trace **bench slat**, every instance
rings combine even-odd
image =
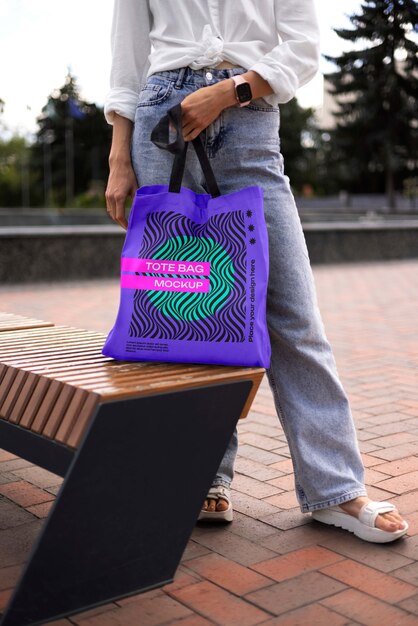
[[[0,332],[14,330],[19,330],[42,327],[50,327],[55,325],[51,322],[49,322],[32,318],[4,312],[0,312]]]
[[[0,396],[0,417],[68,446],[76,446],[81,439],[99,403],[186,389],[214,384],[224,381],[252,380],[255,391],[265,371],[260,368],[255,368],[199,364],[128,361],[118,361],[100,354],[107,335],[102,333],[65,326],[49,326],[2,331],[0,335],[0,376],[2,380]],[[252,397],[248,401],[244,416],[252,402]]]

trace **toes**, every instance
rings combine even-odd
[[[217,504],[217,510],[220,511],[224,511],[228,509],[228,503],[225,499],[221,498],[220,498]]]
[[[211,513],[212,512],[216,511],[216,500],[215,500],[211,498],[209,500],[209,504],[208,509]]]
[[[395,516],[392,514],[386,513],[384,514],[379,514],[376,519],[375,525],[379,528],[383,530],[390,531],[395,531],[404,527],[404,522],[400,516]]]

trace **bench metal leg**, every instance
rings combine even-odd
[[[119,598],[171,582],[196,522],[201,506],[213,479],[252,387],[251,381],[241,381],[161,395],[101,404],[76,455],[4,616],[1,626],[20,626],[40,624]]]

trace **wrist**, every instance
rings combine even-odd
[[[130,167],[131,165],[131,159],[130,154],[129,152],[125,153],[126,152],[114,153],[112,151],[109,155],[109,164],[111,167],[118,166]]]
[[[222,80],[212,86],[215,91],[219,97],[222,109],[235,106],[237,105],[237,101],[235,91],[235,86],[233,81],[229,78]]]

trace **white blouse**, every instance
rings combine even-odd
[[[293,98],[297,89],[308,82],[317,72],[319,61],[319,29],[314,0],[114,0],[114,8],[111,35],[112,60],[110,78],[110,90],[106,97],[104,110],[107,121],[111,124],[114,112],[133,121],[139,92],[148,77],[155,72],[189,66],[193,69],[212,68],[224,60],[256,72],[269,83],[274,92],[264,97],[270,105],[277,106]]]

